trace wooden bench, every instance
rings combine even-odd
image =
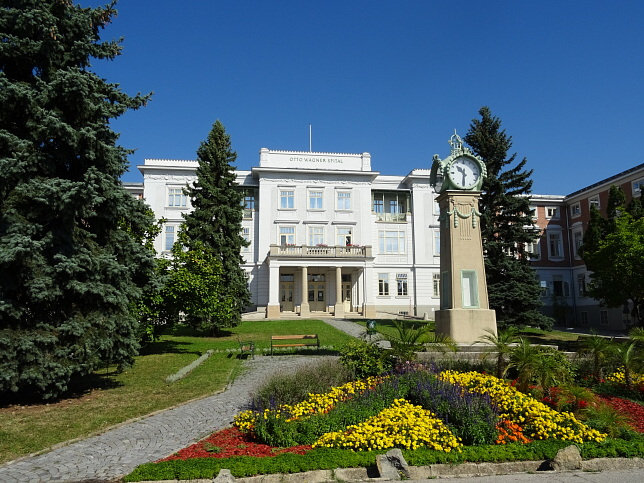
[[[238,340],[240,347],[240,357],[242,357],[246,354],[252,355],[251,356],[251,358],[254,358],[255,345],[253,341],[243,341],[239,339]]]
[[[273,355],[273,347],[302,347],[315,346],[319,348],[319,339],[317,334],[309,334],[305,335],[275,335],[271,336],[271,355]],[[286,341],[288,342],[281,342]]]

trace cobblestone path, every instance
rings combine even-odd
[[[245,361],[245,371],[223,392],[164,411],[118,427],[96,436],[81,440],[40,455],[19,460],[0,466],[0,483],[65,481],[110,481],[129,473],[138,465],[165,457],[219,429],[230,426],[234,415],[247,406],[251,395],[267,377],[283,369],[292,369],[323,358],[319,356],[261,356]]]

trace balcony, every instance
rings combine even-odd
[[[396,213],[379,212],[375,213],[376,218],[376,222],[403,223],[407,221],[407,213]]]
[[[343,258],[360,259],[372,257],[372,246],[317,246],[295,245],[270,245],[269,257],[276,257],[299,258]]]

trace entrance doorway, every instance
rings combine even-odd
[[[294,275],[290,274],[280,275],[280,289],[279,293],[280,307],[280,311],[285,312],[293,312],[295,307],[294,306]]]
[[[352,292],[351,279],[351,275],[342,275],[342,282],[341,286],[342,300],[344,307],[345,312],[352,312],[352,307],[351,298]]]
[[[326,311],[327,304],[326,303],[326,283],[324,274],[310,274],[308,282],[308,299],[311,312],[312,311]]]

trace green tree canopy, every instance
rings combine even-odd
[[[488,177],[484,180],[480,199],[481,229],[490,306],[495,311],[499,326],[516,325],[534,325],[542,327],[550,327],[553,321],[538,311],[542,304],[540,298],[541,290],[524,248],[525,244],[533,242],[538,236],[538,230],[530,228],[533,224],[529,196],[532,185],[532,170],[525,170],[527,158],[517,162],[517,154],[507,155],[513,140],[501,127],[501,120],[493,115],[488,107],[483,107],[478,111],[481,118],[472,120],[465,140],[474,153],[486,163]]]
[[[640,326],[644,326],[644,219],[641,215],[638,203],[631,203],[628,211],[623,205],[625,198],[620,188],[612,186],[609,192],[609,200],[607,208],[608,217],[604,219],[595,208],[591,208],[591,219],[585,235],[582,253],[585,264],[591,272],[587,293],[609,307],[623,307],[625,303],[630,303],[632,316],[637,320]]]
[[[71,377],[89,373],[108,360],[121,365],[129,363],[138,350],[136,314],[133,309],[153,266],[153,252],[143,243],[153,222],[144,204],[125,192],[119,179],[126,169],[128,151],[116,144],[118,135],[110,129],[109,122],[130,109],[137,109],[146,102],[147,96],[130,96],[89,70],[91,59],[111,60],[121,53],[118,42],[100,42],[99,32],[116,13],[112,4],[102,8],[83,8],[65,0],[6,0],[0,10],[0,216],[0,391],[32,393],[49,399],[65,392]]]
[[[194,210],[186,215],[183,227],[186,237],[186,245],[191,251],[198,243],[218,257],[223,267],[222,280],[219,296],[232,304],[228,318],[220,318],[216,321],[220,327],[235,326],[241,319],[241,310],[251,302],[246,275],[241,266],[243,262],[240,249],[248,244],[241,234],[243,213],[242,200],[243,195],[235,179],[234,164],[237,154],[232,150],[230,138],[221,122],[217,120],[213,125],[206,141],[202,142],[197,152],[199,164],[197,171],[197,182],[186,190],[191,199]]]

